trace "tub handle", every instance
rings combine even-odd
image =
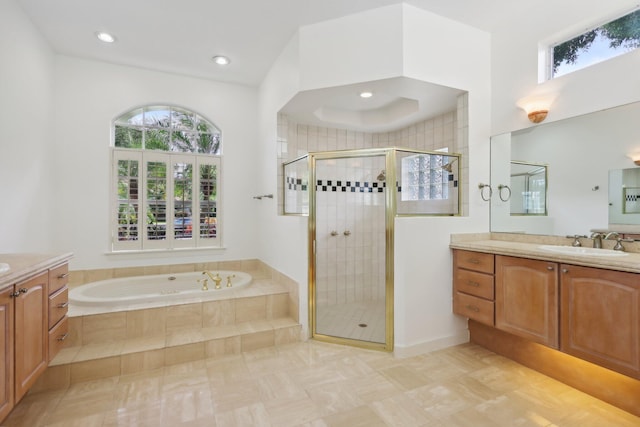
[[[59,308],[66,308],[69,304],[69,303],[67,300],[66,302],[60,303],[56,306]]]
[[[69,334],[68,332],[62,335],[57,338],[58,341],[65,341]]]

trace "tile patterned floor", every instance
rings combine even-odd
[[[386,353],[310,341],[254,351],[235,356],[176,365],[153,371],[76,384],[64,391],[31,393],[16,407],[2,426],[83,426],[210,426],[217,427],[252,426],[365,427],[384,426],[434,426],[438,427],[479,426],[625,427],[640,426],[640,419],[473,344],[466,344],[406,359],[396,359]]]

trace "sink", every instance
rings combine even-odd
[[[10,268],[9,264],[5,263],[0,263],[0,274],[4,273],[10,270]]]
[[[625,252],[619,251],[615,251],[610,249],[606,249],[583,247],[564,246],[546,245],[542,245],[537,248],[542,250],[564,254],[568,255],[581,256],[608,257],[615,257],[626,256],[629,255]]]

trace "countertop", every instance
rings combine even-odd
[[[70,260],[74,256],[70,253],[60,254],[35,254],[25,253],[21,254],[18,253],[14,254],[0,254],[0,263],[8,263],[11,269],[0,274],[0,291],[8,287],[31,277],[36,274]]]
[[[459,234],[451,236],[450,248],[489,253],[555,262],[627,272],[640,273],[640,252],[627,252],[627,256],[613,257],[562,254],[540,249],[540,245],[547,245],[570,246],[572,240],[551,236],[534,236],[514,234],[490,233],[480,234]]]

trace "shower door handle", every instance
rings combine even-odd
[[[348,236],[352,234],[351,233],[349,230],[346,230],[343,232],[344,236]]]

